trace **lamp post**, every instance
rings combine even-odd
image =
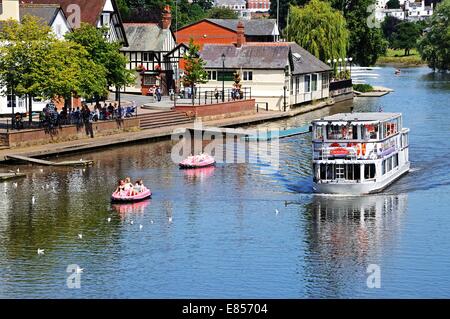
[[[352,76],[352,60],[353,60],[351,56],[348,60],[349,60],[350,68],[350,79]]]
[[[334,76],[336,79],[337,73],[336,75],[337,71],[337,59],[333,59],[333,68]]]
[[[225,78],[225,59],[226,57],[224,53],[223,53],[221,57],[222,59],[222,102],[224,102],[225,84],[224,86]]]
[[[12,130],[14,130],[15,126],[15,113],[14,111],[16,103],[15,97],[14,86],[14,79],[15,75],[12,73],[16,70],[15,69],[14,67],[10,67],[9,70],[9,76],[11,77],[9,82],[10,84],[10,94],[11,112],[12,110],[11,118],[11,122]]]

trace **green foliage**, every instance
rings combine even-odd
[[[193,4],[198,4],[204,11],[211,10],[209,9],[213,8],[214,1],[212,0],[193,0]]]
[[[279,28],[280,30],[284,30],[287,26],[287,22],[288,12],[291,5],[296,6],[302,6],[309,2],[307,1],[309,0],[279,0]],[[277,17],[277,0],[272,0],[270,6],[270,17],[276,19]]]
[[[421,33],[419,26],[413,22],[408,22],[406,21],[399,24],[396,31],[393,35],[392,47],[395,49],[405,49],[405,55],[409,55],[411,49],[416,47],[419,38]]]
[[[353,84],[353,88],[354,90],[362,93],[371,92],[375,89],[370,85],[368,84]]]
[[[130,13],[130,8],[126,0],[116,0],[117,6],[122,18],[125,19],[126,19],[129,17]]]
[[[97,64],[102,66],[106,71],[106,80],[108,85],[120,87],[134,82],[133,72],[126,69],[127,60],[125,56],[119,52],[121,45],[118,43],[111,43],[104,36],[107,31],[105,28],[99,29],[89,24],[82,24],[80,28],[74,30],[73,32],[66,34],[66,39],[79,44],[86,49],[91,59]]]
[[[419,42],[418,48],[423,60],[425,60],[433,70],[450,70],[450,0],[445,0],[440,4],[438,5],[436,11],[434,12],[427,25],[426,33]]]
[[[324,1],[316,0],[312,0],[303,8],[291,6],[289,21],[289,25],[284,32],[289,41],[294,41],[317,57],[323,61],[330,59],[346,57],[346,54],[349,35],[343,15],[338,11],[332,8],[330,4]]]
[[[373,13],[369,10],[369,6],[374,6],[376,0],[346,0],[345,15],[350,33],[349,50],[348,55],[353,58],[355,63],[364,66],[369,66],[375,64],[379,56],[385,54],[389,43],[384,39],[381,29],[375,27],[369,22],[371,17],[373,17]]]
[[[398,25],[402,22],[401,20],[395,17],[391,16],[387,16],[382,23],[381,26],[385,39],[389,42],[390,46],[391,47],[392,47],[393,39],[393,34],[398,31],[397,29]]]
[[[3,43],[0,47],[0,80],[3,86],[7,86],[9,88],[13,88],[17,95],[37,95],[41,89],[39,84],[36,80],[34,70],[40,66],[35,62],[45,57],[48,51],[48,46],[56,40],[51,32],[51,28],[37,18],[30,16],[26,16],[22,19],[22,23],[13,20],[9,20],[3,23],[3,27],[0,32],[0,39]]]
[[[206,63],[199,55],[199,46],[195,44],[193,39],[191,37],[188,48],[183,58],[185,61],[185,72],[183,76],[183,81],[186,86],[191,86],[193,89],[196,84],[201,83],[206,83],[208,80],[208,74],[205,70]],[[194,97],[194,93],[192,96]]]
[[[87,51],[79,44],[69,41],[55,41],[49,48],[47,55],[43,60],[36,61],[42,66],[35,71],[36,76],[42,87],[42,96],[49,98],[53,98],[61,96],[68,100],[73,94],[88,98],[95,96],[103,96],[107,92],[106,71],[103,66],[95,63],[90,57]]]
[[[400,7],[400,1],[398,0],[389,0],[387,3],[387,7],[390,9],[399,9]]]
[[[208,18],[217,19],[237,19],[238,17],[237,13],[235,11],[228,8],[222,7],[215,7],[208,11]]]

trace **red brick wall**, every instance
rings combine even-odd
[[[232,31],[214,24],[207,21],[203,21],[178,31],[176,34],[177,43],[183,43],[188,44],[191,37],[193,38],[195,43],[200,45],[207,44],[229,44],[236,43],[236,37],[237,39],[236,31]]]
[[[176,111],[183,112],[187,113],[190,116],[201,117],[205,117],[221,115],[227,115],[235,113],[244,113],[251,112],[255,110],[255,99],[249,100],[233,101],[215,104],[190,106],[188,105],[176,105]]]
[[[7,133],[10,147],[15,147],[23,145],[45,144],[55,142],[59,142],[76,139],[89,138],[87,135],[84,127],[77,128],[75,125],[68,125],[56,130],[53,135],[49,133],[44,129],[37,129],[16,131]],[[94,136],[99,135],[107,135],[134,128],[139,128],[140,124],[140,120],[137,118],[132,118],[130,119],[125,119],[119,122],[115,121],[104,121],[94,122],[93,125]]]

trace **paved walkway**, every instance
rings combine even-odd
[[[70,153],[103,147],[107,147],[115,145],[160,138],[169,138],[175,129],[193,128],[195,124],[182,125],[143,130],[138,132],[130,132],[120,133],[108,136],[97,137],[89,140],[89,138],[53,144],[47,144],[28,147],[24,148],[0,149],[0,162],[5,161],[5,155],[12,154],[26,155],[31,157],[36,156],[47,156],[59,154]],[[220,127],[237,126],[260,122],[269,121],[290,117],[305,113],[325,107],[330,106],[328,102],[322,102],[317,104],[303,107],[286,112],[264,111],[255,114],[217,120],[203,122],[204,127]]]

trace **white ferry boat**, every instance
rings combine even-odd
[[[318,193],[339,194],[365,194],[379,192],[404,174],[408,172],[410,167],[409,156],[409,143],[408,139],[409,129],[402,128],[402,115],[398,113],[342,113],[322,118],[312,122],[313,143],[313,153],[314,191]]]

